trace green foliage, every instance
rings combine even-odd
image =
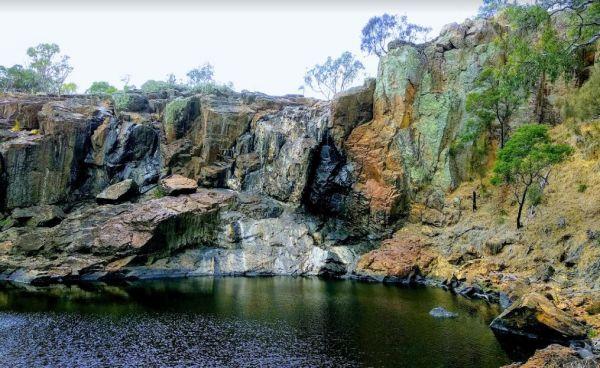
[[[573,151],[570,146],[562,144],[553,144],[548,134],[548,129],[545,125],[532,124],[524,125],[517,129],[504,148],[500,149],[494,169],[495,175],[493,179],[494,184],[506,183],[512,186],[519,205],[517,224],[518,228],[522,226],[520,220],[522,209],[527,193],[533,185],[547,180],[551,166],[564,160]]]
[[[494,168],[495,176],[508,182],[512,182],[518,180],[531,178],[531,182],[537,178],[541,178],[542,171],[552,165],[563,161],[566,157],[572,153],[572,149],[569,145],[551,143],[547,126],[536,124],[527,124],[518,128],[502,150],[498,152],[498,159]]]
[[[12,91],[34,93],[38,92],[55,93],[61,94],[65,79],[66,79],[73,69],[69,64],[69,56],[60,56],[60,49],[58,45],[54,44],[40,44],[34,47],[30,47],[27,51],[27,54],[30,59],[27,68],[17,64],[8,68],[0,65],[0,90],[7,92]]]
[[[492,17],[502,10],[509,6],[510,2],[507,0],[483,0],[482,4],[479,8],[478,12],[478,16],[484,18],[488,18]]]
[[[527,193],[527,198],[531,206],[536,206],[540,204],[541,204],[543,197],[543,191],[542,187],[538,184],[533,184]]]
[[[60,56],[60,47],[56,44],[43,43],[34,47],[30,47],[27,51],[30,61],[30,67],[36,74],[43,92],[52,92],[60,94],[62,85],[67,77],[73,70],[69,63],[69,56],[64,55]]]
[[[195,86],[191,88],[191,92],[195,93],[212,94],[227,94],[233,92],[233,83],[225,84],[220,84],[213,82],[208,83],[203,83]]]
[[[134,101],[135,97],[133,95],[126,93],[116,93],[112,95],[112,96],[114,103],[115,109],[118,111],[127,111],[129,107]]]
[[[583,183],[582,183],[578,184],[577,192],[582,193],[586,191],[587,189],[587,185]]]
[[[153,197],[157,199],[160,198],[162,198],[166,196],[166,192],[164,188],[160,185],[157,185],[159,186],[156,186],[153,192]]]
[[[417,24],[409,23],[406,16],[401,16],[384,14],[380,16],[371,17],[362,30],[361,49],[369,54],[374,54],[380,57],[387,54],[387,46],[390,41],[397,40],[414,43],[420,37],[424,38],[432,29]]]
[[[113,94],[117,92],[118,90],[117,88],[109,84],[108,82],[104,81],[96,81],[92,83],[92,85],[86,90],[86,94]]]
[[[191,70],[186,74],[188,78],[188,84],[193,87],[214,83],[213,79],[214,73],[214,67],[210,63],[206,63],[198,67]]]
[[[18,119],[16,119],[14,124],[12,128],[11,129],[12,132],[18,132],[22,130],[20,123]]]
[[[33,93],[41,90],[38,78],[34,71],[28,68],[25,68],[20,65],[14,65],[8,68],[0,65],[0,90],[7,92],[13,91],[16,92],[26,92]]]
[[[564,107],[563,112],[565,116],[579,121],[583,121],[589,119],[593,119],[600,118],[600,66],[596,65],[589,79],[582,85],[580,89],[570,96]]]
[[[171,83],[167,81],[148,80],[141,86],[141,90],[147,93],[156,93],[168,90],[181,89],[181,87],[175,83]]]
[[[334,60],[329,56],[324,64],[316,64],[312,69],[308,70],[305,76],[305,84],[316,92],[320,93],[328,100],[338,93],[347,89],[356,78],[361,70],[364,70],[364,65],[351,53],[347,51]]]
[[[75,94],[77,91],[77,86],[75,83],[71,82],[69,83],[63,83],[63,85],[61,87],[61,92],[65,94]]]
[[[507,133],[509,120],[527,96],[526,84],[523,75],[518,68],[512,63],[507,62],[497,65],[489,66],[484,69],[476,81],[477,90],[469,94],[466,101],[466,109],[475,116],[469,129],[469,134],[462,138],[473,140],[487,130],[491,136],[494,125],[494,121],[497,122],[500,128],[500,146],[503,148]]]

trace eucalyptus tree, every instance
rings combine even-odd
[[[380,16],[371,17],[362,30],[361,46],[361,50],[370,54],[374,54],[380,57],[388,53],[387,46],[390,41],[397,40],[413,43],[426,36],[431,30],[431,28],[408,22],[407,15],[400,16],[387,14]]]
[[[306,72],[304,80],[306,85],[316,92],[321,94],[325,99],[330,100],[336,94],[347,89],[358,76],[361,71],[364,70],[364,65],[351,53],[346,51],[337,58],[328,57],[326,61],[322,64],[317,64],[312,68]]]

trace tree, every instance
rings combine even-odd
[[[186,74],[188,78],[188,84],[193,87],[213,82],[214,70],[213,66],[209,62],[191,70]]]
[[[131,76],[130,74],[126,74],[122,76],[120,80],[123,82],[123,91],[126,92],[127,92],[136,88],[135,85],[130,84],[131,80]]]
[[[0,90],[7,92],[12,91],[33,93],[41,90],[39,85],[39,81],[34,71],[17,64],[7,68],[0,65]]]
[[[551,166],[562,161],[573,152],[569,145],[553,144],[548,134],[548,126],[536,124],[530,124],[519,127],[505,145],[498,153],[498,158],[495,164],[494,171],[495,175],[491,181],[495,184],[505,183],[511,187],[519,205],[516,223],[518,228],[522,227],[521,219],[523,207],[529,190],[533,184],[538,183],[542,188],[547,183]]]
[[[50,93],[61,93],[61,88],[65,80],[73,69],[69,63],[69,56],[64,55],[60,56],[60,49],[58,45],[53,43],[43,43],[34,47],[30,47],[27,51],[30,61],[29,67],[36,73],[42,91]]]
[[[590,46],[600,39],[600,2],[597,0],[540,0],[539,5],[548,11],[551,17],[560,14],[565,14],[567,21],[567,32],[571,38],[571,42],[568,48],[569,51],[573,51]]]
[[[560,35],[555,24],[556,20],[542,7],[538,5],[510,6],[506,12],[509,21],[510,29],[505,38],[507,47],[507,63],[525,77],[524,81],[530,89],[535,91],[535,108],[534,112],[537,117],[537,122],[541,123],[546,118],[546,94],[548,81],[553,82],[561,75],[569,78],[572,67],[576,64],[573,53],[569,51],[568,42],[564,35]]]
[[[417,24],[409,23],[405,15],[401,16],[385,14],[381,16],[376,16],[371,18],[367,23],[362,30],[361,49],[369,54],[374,54],[380,57],[387,54],[387,46],[390,41],[397,40],[414,43],[420,37],[425,37],[432,29]]]
[[[478,90],[467,95],[466,106],[467,110],[475,115],[475,120],[472,128],[473,139],[479,136],[479,133],[485,129],[490,130],[493,128],[493,122],[496,121],[500,128],[500,148],[504,147],[510,119],[514,113],[525,99],[527,92],[522,73],[505,64],[498,66],[490,66],[485,68],[477,79],[476,84]]]
[[[109,84],[108,82],[104,81],[96,81],[92,83],[92,85],[86,90],[86,94],[112,94],[117,92],[118,90],[117,88]]]
[[[490,18],[496,15],[500,11],[509,6],[511,3],[509,0],[483,0],[483,4],[479,8],[478,12],[478,16],[482,18]],[[515,1],[513,1],[512,4],[515,4]]]
[[[364,65],[351,53],[347,51],[336,59],[328,58],[324,64],[317,64],[305,74],[305,84],[314,91],[319,93],[329,100],[336,94],[347,89],[356,78],[360,71],[364,69]]]
[[[61,88],[61,91],[66,94],[75,94],[77,91],[77,86],[75,83],[71,82],[69,83],[64,83]]]

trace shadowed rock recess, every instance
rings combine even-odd
[[[128,92],[109,97],[0,95],[0,279],[33,284],[64,282],[206,275],[313,275],[360,278],[376,281],[436,284],[468,297],[483,298],[509,307],[492,325],[497,331],[560,340],[585,337],[591,326],[599,326],[600,252],[595,235],[599,228],[561,227],[540,240],[529,229],[515,231],[507,224],[492,220],[493,195],[480,198],[480,211],[473,215],[469,201],[473,188],[478,188],[474,166],[484,165],[495,154],[482,158],[469,143],[454,153],[451,146],[468,128],[469,115],[464,103],[483,67],[495,58],[491,45],[497,24],[478,20],[446,26],[438,38],[425,44],[391,43],[389,53],[381,59],[377,76],[327,102],[295,95],[273,97],[258,93],[219,91],[207,94],[186,94],[173,90],[158,93]],[[586,213],[592,217],[600,211],[600,199],[588,197]],[[530,215],[531,230],[544,219]],[[22,130],[11,129],[17,121]]]

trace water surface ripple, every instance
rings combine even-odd
[[[0,288],[0,367],[11,367],[289,367],[497,367],[511,360],[487,325],[498,312],[497,308],[480,301],[471,301],[437,289],[400,287],[380,284],[368,284],[349,281],[324,281],[319,279],[274,277],[270,278],[208,278],[137,282],[121,286],[59,286],[48,289],[26,289],[5,285]],[[460,315],[453,319],[435,319],[427,313],[436,306],[441,306]]]

